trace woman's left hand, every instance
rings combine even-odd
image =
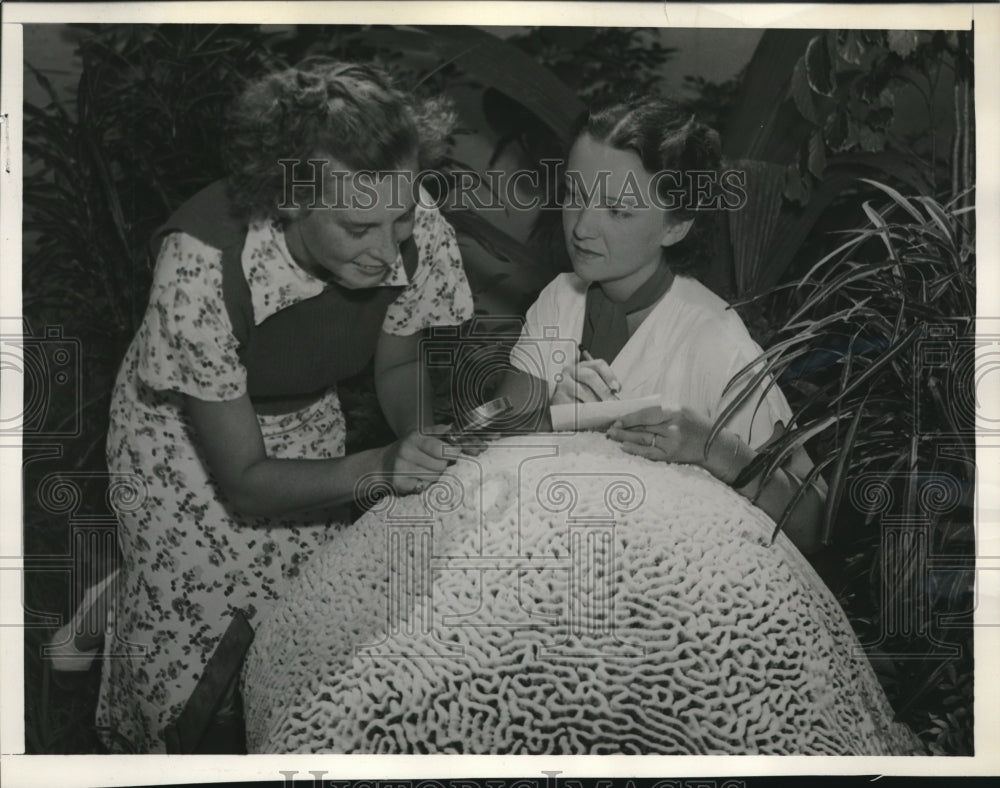
[[[608,436],[621,444],[623,451],[657,461],[696,464],[707,470],[718,479],[730,486],[740,477],[741,471],[756,457],[756,452],[734,433],[723,429],[712,442],[710,458],[706,457],[705,446],[713,427],[711,422],[688,408],[670,410],[653,407],[626,416],[608,430]],[[784,530],[803,553],[812,553],[820,548],[819,524],[826,506],[827,487],[822,477],[815,478],[803,495],[800,489],[803,477],[809,476],[813,465],[804,448],[799,447],[782,468],[764,484],[757,477],[736,490],[778,522],[783,518],[786,508],[793,499],[797,501]],[[786,429],[779,421],[775,426],[772,439],[779,437]]]
[[[655,407],[644,409],[624,417],[609,428],[607,435],[621,444],[623,450],[628,453],[663,462],[706,464],[705,445],[712,428],[712,423],[689,408],[669,409]]]

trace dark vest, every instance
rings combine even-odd
[[[239,347],[239,359],[247,371],[248,394],[259,413],[286,413],[309,404],[337,383],[362,371],[373,356],[387,308],[403,290],[403,286],[350,289],[330,282],[320,294],[274,313],[257,326],[254,322],[251,293],[243,272],[241,256],[249,226],[232,213],[224,182],[216,181],[183,204],[153,236],[152,247],[155,258],[165,235],[179,230],[222,252],[222,287],[225,304]],[[401,245],[405,271],[411,280],[417,268],[417,249],[412,237]]]

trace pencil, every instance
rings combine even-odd
[[[584,348],[582,344],[578,344],[578,350],[583,360],[587,361],[591,361],[595,360],[588,350]],[[619,400],[618,392],[613,388],[609,386],[611,393],[611,399]]]

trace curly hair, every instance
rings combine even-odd
[[[230,138],[226,158],[229,191],[236,211],[247,220],[271,217],[283,196],[285,171],[279,160],[302,162],[318,158],[332,157],[352,170],[395,170],[415,158],[420,168],[433,166],[443,156],[456,118],[449,102],[442,98],[420,100],[403,94],[393,83],[389,75],[377,67],[312,57],[291,68],[269,74],[249,84],[233,104],[229,118]]]
[[[721,166],[721,142],[717,132],[699,121],[674,102],[659,97],[639,95],[593,110],[580,118],[573,140],[585,134],[616,149],[634,152],[650,174],[672,170],[683,176],[689,172],[718,172]],[[710,255],[712,226],[711,216],[704,216],[710,209],[691,205],[689,201],[671,211],[681,222],[692,218],[695,222],[682,241],[664,250],[664,261],[678,274],[696,275],[704,268]],[[660,198],[668,201],[669,182],[661,177],[657,184]]]

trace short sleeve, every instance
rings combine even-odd
[[[152,389],[178,392],[209,401],[224,401],[238,398],[246,393],[246,372],[238,358],[238,341],[233,334],[222,292],[221,253],[186,234],[174,233],[165,238],[157,261],[149,304],[138,334],[139,352],[137,373],[140,380]]]
[[[526,312],[522,329],[517,343],[512,347],[509,360],[512,367],[516,369],[547,381],[551,393],[554,388],[554,371],[546,364],[547,354],[538,352],[540,340],[552,334],[559,322],[558,300],[553,297],[553,284],[542,290],[538,297],[531,305]]]
[[[429,327],[459,325],[472,317],[474,313],[472,294],[465,274],[454,231],[435,207],[427,208],[417,205],[413,236],[418,248],[418,265],[409,285],[388,308],[382,327],[386,333],[407,336]]]
[[[551,394],[554,390],[565,366],[575,361],[582,331],[587,283],[571,272],[556,275],[543,289],[526,312],[520,337],[511,350],[510,366],[547,382]]]

